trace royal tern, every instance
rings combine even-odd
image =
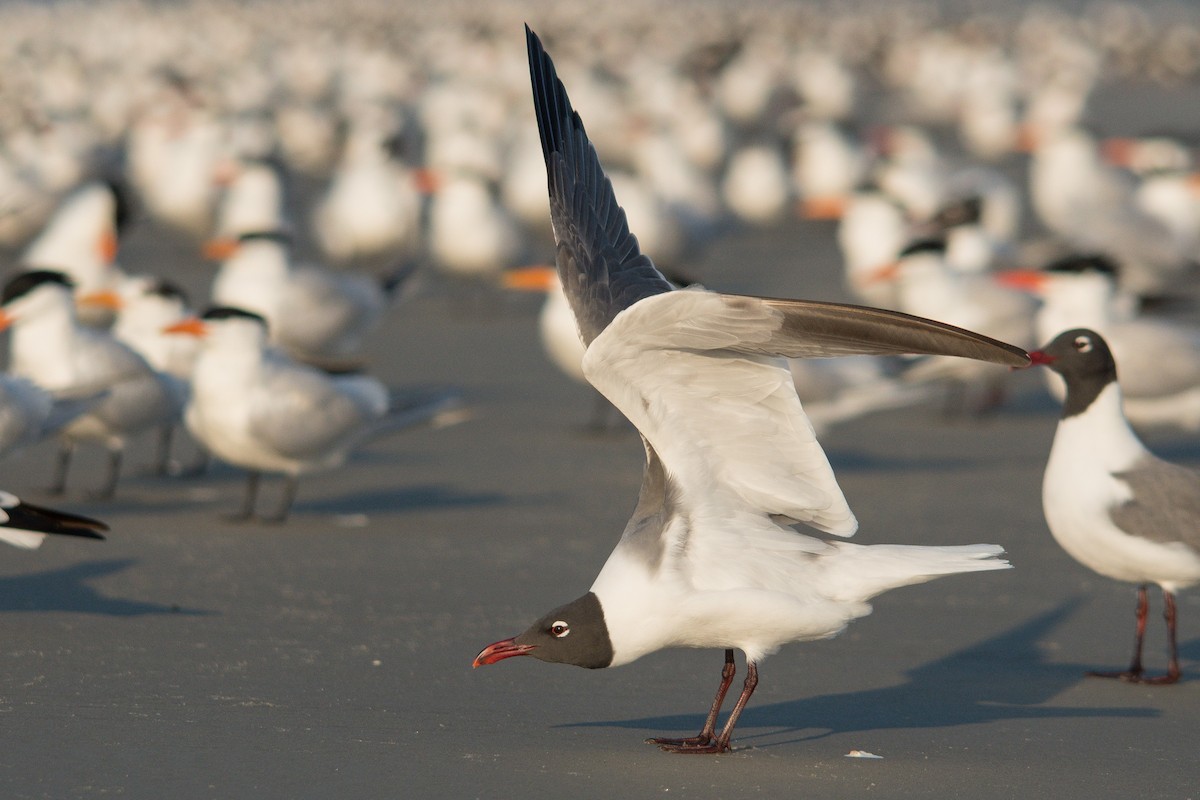
[[[0,540],[18,548],[31,550],[39,547],[48,534],[64,535],[103,540],[102,531],[108,531],[106,523],[86,517],[26,503],[7,491],[0,491]]]
[[[1031,162],[1029,184],[1032,204],[1047,228],[1079,250],[1104,253],[1122,263],[1121,287],[1140,295],[1160,294],[1195,266],[1195,228],[1185,234],[1139,206],[1136,201],[1134,185],[1131,178],[1102,163],[1095,140],[1082,130],[1072,128],[1059,132],[1038,147]]]
[[[217,115],[197,82],[174,70],[161,69],[152,78],[159,84],[143,104],[137,118],[131,121],[127,133],[127,163],[128,175],[149,213],[157,219],[196,238],[203,238],[210,229],[219,187],[216,177],[230,155],[229,128]]]
[[[1180,676],[1176,642],[1176,591],[1200,582],[1200,472],[1161,460],[1148,451],[1129,426],[1122,410],[1122,394],[1112,353],[1101,335],[1083,327],[1062,332],[1043,349],[1030,354],[1033,363],[1047,366],[1066,379],[1067,393],[1043,479],[1043,507],[1048,527],[1058,543],[1076,560],[1101,575],[1138,584],[1137,623],[1134,656],[1127,671],[1090,673],[1140,683],[1163,684],[1176,682]],[[1148,607],[1147,584],[1158,583],[1163,593],[1170,663],[1166,675],[1146,677],[1141,659]]]
[[[792,136],[792,181],[800,200],[799,212],[803,218],[828,220],[841,218],[846,210],[848,200],[865,175],[870,158],[859,141],[829,120],[806,120],[795,129]]]
[[[125,190],[115,182],[94,181],[79,188],[65,198],[45,227],[23,253],[21,260],[23,267],[31,270],[42,269],[60,271],[69,276],[79,294],[116,290],[124,275],[116,264],[120,236],[129,224],[131,213],[130,202]],[[103,327],[112,321],[112,310],[97,306],[80,310],[80,318],[89,324]]]
[[[789,176],[783,153],[777,143],[769,142],[751,143],[738,148],[731,153],[721,186],[724,203],[739,220],[752,225],[767,226],[778,222],[788,207],[791,191]]]
[[[37,270],[18,274],[5,284],[0,300],[0,329],[11,327],[10,360],[12,373],[28,378],[50,392],[66,397],[82,397],[104,393],[94,406],[62,428],[58,465],[51,491],[63,492],[72,451],[78,442],[93,441],[102,444],[109,452],[109,470],[97,496],[110,497],[116,488],[123,450],[130,436],[173,420],[180,409],[168,381],[148,364],[144,358],[106,332],[85,326],[76,319],[71,280],[59,272]]]
[[[428,243],[430,252],[437,265],[449,275],[470,280],[497,277],[503,269],[515,263],[524,244],[515,219],[497,200],[491,183],[482,176],[463,172],[447,176],[432,197],[429,215]]]
[[[378,380],[366,375],[331,375],[295,361],[268,344],[267,323],[261,316],[241,309],[218,307],[168,327],[168,331],[202,337],[202,348],[193,372],[191,397],[184,416],[189,432],[216,457],[247,471],[247,490],[244,505],[235,520],[253,519],[260,472],[283,474],[285,481],[284,497],[276,514],[264,521],[283,521],[289,512],[300,475],[341,465],[351,449],[371,435],[428,420],[442,411],[446,404],[440,399],[422,407],[392,411],[388,390]]]
[[[313,213],[313,229],[323,253],[334,262],[341,264],[361,263],[412,255],[420,245],[423,198],[432,188],[430,173],[407,164],[396,144],[402,140],[394,129],[395,119],[380,119],[376,114],[359,114],[352,124],[340,161],[325,193],[318,202]]]
[[[526,27],[534,99],[545,156],[560,275],[586,347],[584,375],[632,421],[643,436],[647,463],[637,506],[623,536],[587,594],[543,616],[521,635],[489,645],[475,657],[475,667],[519,655],[593,668],[617,666],[667,646],[714,647],[726,650],[721,685],[703,731],[693,739],[650,741],[677,753],[727,752],[735,724],[758,681],[757,663],[786,642],[830,637],[871,609],[866,600],[883,591],[950,573],[1007,568],[994,544],[959,547],[859,546],[801,535],[783,524],[800,521],[833,535],[850,536],[857,525],[798,401],[782,355],[795,357],[897,352],[954,353],[1016,365],[1028,363],[1024,351],[952,327],[891,312],[842,305],[719,294],[698,289],[676,290],[639,250],[581,122],[536,35]],[[746,653],[748,678],[723,732],[715,734],[716,715],[734,676],[733,647]]]
[[[872,305],[890,308],[898,307],[896,282],[878,280],[878,272],[894,262],[911,238],[910,224],[905,210],[898,201],[876,187],[862,188],[850,195],[841,209],[837,232],[837,241],[842,255],[845,288],[859,301]]]
[[[101,399],[102,395],[78,398],[59,398],[26,378],[8,374],[0,374],[0,457],[6,456],[55,434],[65,425],[86,411]]]
[[[165,333],[163,329],[191,315],[186,296],[182,289],[171,282],[139,274],[124,281],[114,299],[118,312],[112,330],[113,335],[144,357],[151,366],[159,372],[179,411],[160,428],[158,449],[153,466],[154,474],[163,475],[169,472],[171,443],[176,426],[180,423],[190,389],[190,376],[199,351],[198,343],[192,338],[175,336]],[[203,470],[203,455],[196,469]]]
[[[408,266],[383,279],[351,273],[333,272],[310,265],[294,264],[291,251],[292,235],[282,230],[245,231],[234,241],[221,242],[222,249],[210,248],[210,254],[225,256],[212,287],[212,300],[216,305],[240,308],[259,314],[268,321],[272,341],[300,360],[322,366],[341,368],[359,357],[364,338],[377,326],[396,291],[412,273],[412,266]]]

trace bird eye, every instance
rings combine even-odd
[[[550,632],[557,638],[564,638],[570,633],[570,629],[567,623],[562,621],[555,621],[550,627]]]
[[[1088,353],[1094,348],[1091,339],[1086,336],[1079,336],[1074,339],[1073,345],[1077,352],[1084,353]]]

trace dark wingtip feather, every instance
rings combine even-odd
[[[16,505],[3,508],[7,518],[4,527],[21,530],[101,540],[106,539],[102,532],[110,530],[108,525],[101,521],[88,517],[26,503],[18,499]]]
[[[642,254],[579,116],[573,109],[551,59],[536,34],[526,25],[527,46],[534,105],[546,168],[552,221],[559,250],[557,259],[560,277],[584,341],[589,343],[622,310],[645,297],[673,289],[647,256]]]
[[[562,153],[568,148],[567,138],[577,131],[586,139],[586,133],[582,120],[571,104],[565,88],[558,76],[552,60],[544,48],[538,35],[525,24],[534,105],[544,157],[549,164],[552,153]]]

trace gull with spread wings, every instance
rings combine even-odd
[[[538,37],[526,28],[536,112],[546,164],[558,270],[587,351],[582,366],[589,381],[632,421],[642,435],[646,454],[644,478],[634,515],[589,592],[540,618],[522,634],[490,645],[476,656],[475,667],[518,655],[592,668],[619,666],[667,646],[724,648],[725,662],[716,698],[698,737],[647,740],[675,753],[728,752],[733,728],[758,682],[758,663],[785,643],[831,637],[871,610],[867,600],[883,591],[953,573],[1007,568],[1000,546],[863,546],[800,534],[789,525],[801,522],[832,536],[849,537],[858,527],[796,394],[785,358],[904,353],[954,355],[1022,367],[1029,359],[1022,350],[961,329],[894,312],[828,303],[728,295],[696,288],[675,289],[639,249],[596,154]],[[745,652],[748,673],[740,697],[719,735],[715,721],[735,673],[734,648]]]

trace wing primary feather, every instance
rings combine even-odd
[[[1015,367],[1029,366],[1029,356],[1023,349],[962,328],[900,312],[854,305],[814,301],[765,298],[751,298],[781,312],[783,320],[778,332],[764,346],[763,352],[793,357],[819,357],[858,354],[902,354],[958,356]]]
[[[104,539],[102,532],[108,530],[108,526],[103,522],[87,517],[31,504],[20,501],[17,505],[3,509],[7,517],[6,526],[13,529],[97,539]]]
[[[557,263],[561,281],[585,344],[589,344],[621,311],[645,297],[674,289],[649,258],[642,254],[582,123],[573,108],[551,60],[535,33],[526,25],[527,45],[535,112],[546,166],[552,225],[558,246]]]

